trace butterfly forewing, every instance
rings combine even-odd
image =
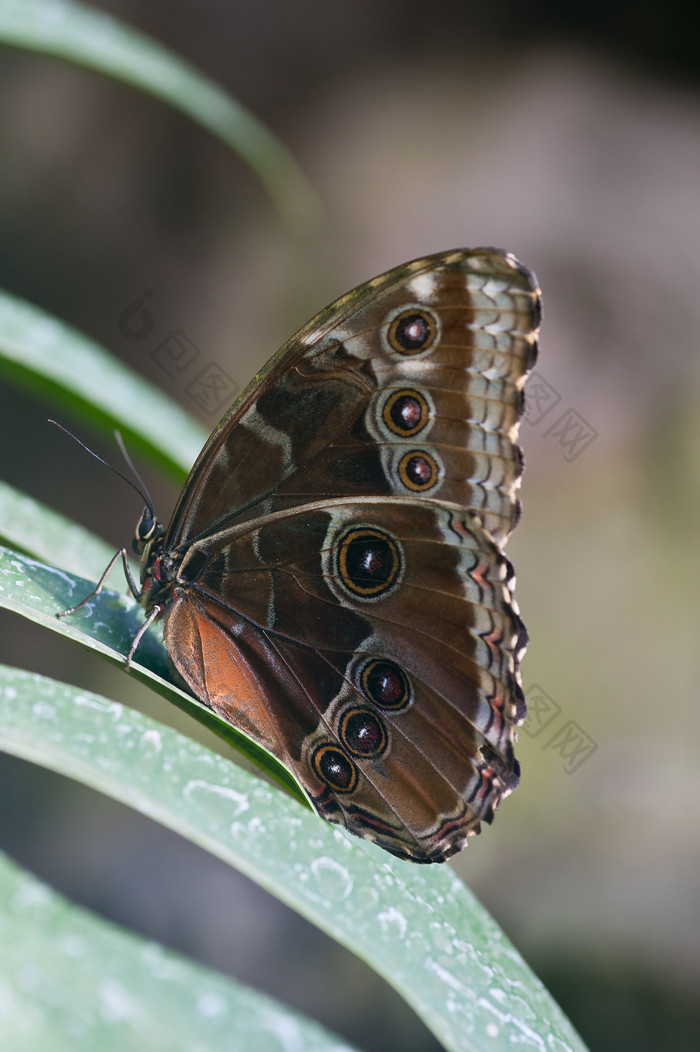
[[[503,542],[518,518],[516,493],[522,468],[516,442],[525,378],[535,359],[540,299],[535,280],[512,256],[492,250],[444,253],[398,267],[337,301],[314,319],[273,358],[213,434],[189,477],[168,531],[167,546],[176,548],[229,523],[320,498],[420,494],[458,503],[479,515],[496,540]]]
[[[514,577],[501,548],[516,521],[522,458],[516,442],[526,376],[535,359],[540,295],[533,275],[505,252],[483,249],[445,253],[401,266],[357,289],[322,312],[276,355],[214,432],[187,481],[162,545],[145,568],[145,607],[162,606],[166,644],[174,665],[198,697],[276,755],[292,769],[321,815],[413,861],[441,861],[457,851],[519,780],[513,751],[514,727],[525,715],[518,664],[527,639],[513,597]]]

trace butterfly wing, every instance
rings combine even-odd
[[[376,495],[423,495],[456,503],[477,514],[498,543],[503,543],[520,515],[516,495],[523,463],[516,439],[525,379],[535,360],[541,300],[534,275],[510,255],[490,248],[439,254],[398,267],[345,296],[319,314],[271,359],[216,429],[198,459],[183,491],[166,536],[166,547],[175,549],[229,524],[319,499]]]
[[[181,564],[175,599],[166,616],[165,639],[174,664],[198,697],[265,747],[291,768],[321,814],[403,857],[425,862],[441,861],[458,850],[483,819],[490,821],[500,798],[518,783],[518,767],[513,755],[512,727],[525,713],[516,665],[527,638],[512,596],[512,567],[476,518],[456,505],[416,498],[365,498],[348,501],[324,501],[252,520],[195,543]]]
[[[456,852],[518,781],[518,767],[513,755],[514,726],[525,716],[517,663],[527,639],[512,597],[513,576],[501,548],[517,519],[522,458],[516,443],[525,379],[535,359],[540,300],[535,278],[511,256],[494,249],[448,252],[399,267],[356,290],[323,311],[275,356],[210,437],[183,490],[163,544],[176,579],[165,617],[165,639],[172,661],[196,695],[291,767],[321,814],[413,861],[441,861]]]

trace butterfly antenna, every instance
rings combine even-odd
[[[148,489],[145,482],[136,468],[128,452],[120,431],[115,429],[114,434],[115,438],[123,457],[129,468],[141,487],[140,492],[153,516],[154,514],[154,506]]]
[[[155,516],[153,504],[145,484],[136,470],[126,450],[121,434],[115,430],[115,436],[120,449],[130,469],[140,484],[141,488],[107,461],[92,450],[74,434],[61,424],[50,418],[48,422],[63,431],[87,452],[130,486],[139,496],[149,509],[151,515]]]

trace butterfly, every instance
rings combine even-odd
[[[517,494],[524,462],[517,441],[525,380],[536,359],[541,298],[535,275],[504,250],[482,248],[439,253],[396,267],[345,295],[317,315],[274,355],[214,430],[188,477],[166,529],[147,506],[136,528],[134,548],[141,557],[141,584],[130,583],[147,616],[129,657],[149,624],[160,618],[173,668],[197,698],[278,758],[292,771],[319,815],[405,859],[422,863],[441,862],[458,852],[520,781],[514,751],[515,728],[526,716],[518,664],[529,639],[513,596],[514,572],[502,549],[521,512]]]

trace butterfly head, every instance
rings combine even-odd
[[[157,519],[152,506],[146,505],[138,521],[132,542],[134,553],[142,557],[143,561],[147,561],[148,551],[156,540],[162,537],[164,531],[162,525]]]
[[[165,530],[156,517],[152,506],[146,505],[137,524],[132,544],[134,552],[141,557],[141,580],[140,603],[148,613],[156,605],[165,603],[169,600],[174,578],[173,560],[164,550],[164,542]]]

